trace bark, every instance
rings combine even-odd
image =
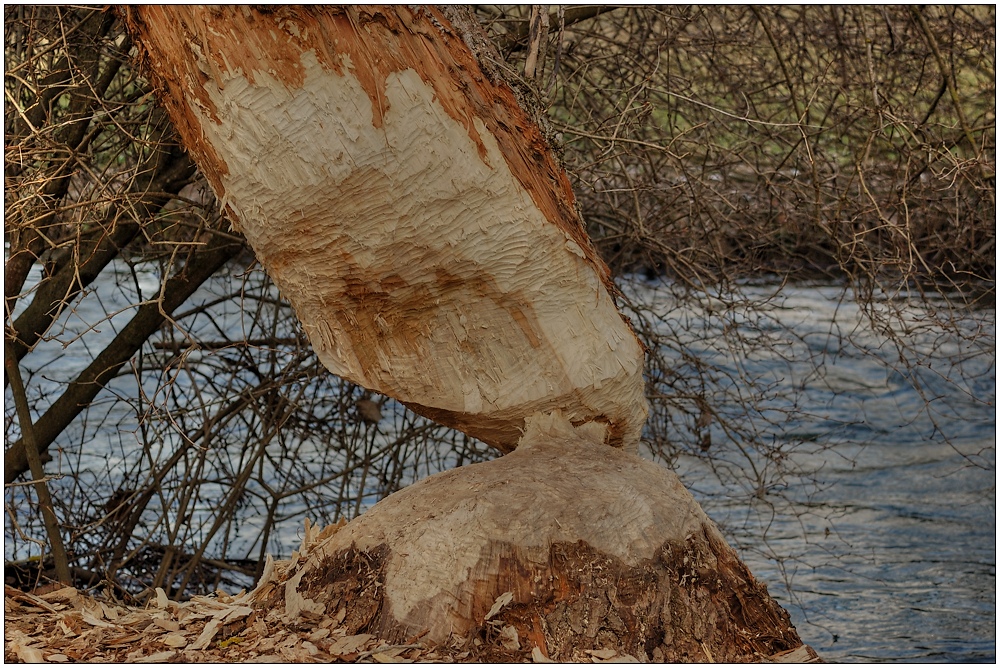
[[[217,194],[295,310],[320,359],[334,373],[399,400],[424,415],[475,436],[505,452],[514,449],[529,415],[560,408],[574,423],[597,422],[607,426],[607,443],[634,446],[646,417],[641,346],[615,307],[608,271],[583,230],[568,181],[536,125],[507,85],[491,77],[459,34],[475,27],[450,20],[437,9],[378,8],[342,9],[279,8],[269,12],[245,8],[144,6],[131,11],[127,20],[179,133]]]

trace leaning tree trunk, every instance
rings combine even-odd
[[[126,15],[165,106],[234,225],[239,226],[300,319],[321,360],[332,372],[397,399],[423,415],[468,433],[510,454],[495,461],[439,474],[385,499],[317,547],[282,587],[262,589],[261,601],[284,605],[288,615],[338,615],[351,630],[400,639],[425,632],[434,641],[476,633],[497,639],[496,648],[571,659],[587,648],[610,647],[652,659],[750,660],[802,645],[784,612],[752,577],[674,475],[634,454],[646,416],[641,345],[613,303],[610,275],[583,230],[567,178],[516,93],[488,65],[490,48],[470,15],[436,8],[285,8],[145,6]]]

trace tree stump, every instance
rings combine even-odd
[[[306,561],[263,599],[267,607],[284,605],[291,618],[343,617],[348,633],[371,633],[399,644],[415,636],[440,644],[454,635],[481,640],[480,659],[517,662],[535,651],[558,661],[590,660],[586,650],[612,650],[644,660],[745,662],[763,659],[802,645],[786,613],[757,582],[673,473],[634,454],[608,447],[585,427],[575,428],[559,413],[532,418],[518,449],[502,458],[437,474],[393,494],[310,550]]]

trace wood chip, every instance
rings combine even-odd
[[[107,640],[105,644],[109,646],[117,646],[130,644],[144,637],[145,634],[128,634],[120,636]]]
[[[180,631],[180,625],[178,622],[172,619],[159,617],[153,617],[152,624],[165,631],[172,632]]]
[[[538,646],[534,646],[532,649],[531,656],[533,662],[536,663],[556,663],[544,655],[544,654]]]
[[[45,657],[46,661],[51,662],[61,662],[59,663],[67,662],[70,660],[68,656],[64,654],[58,653],[53,653]]]
[[[509,625],[503,627],[500,634],[501,644],[504,648],[512,651],[516,651],[520,650],[520,645],[518,633],[515,627]]]
[[[228,610],[220,611],[219,617],[223,624],[227,624],[247,616],[254,612],[254,608],[249,606],[231,606]]]
[[[102,628],[117,628],[117,626],[100,619],[88,609],[83,609],[81,612],[81,619],[89,625]]]
[[[74,587],[68,586],[66,587],[62,587],[41,596],[41,598],[51,602],[67,602],[72,603],[76,601],[80,598],[79,593]]]
[[[11,649],[15,652],[19,659],[25,663],[40,663],[44,662],[43,655],[40,648],[28,646],[18,642],[10,644]]]
[[[801,645],[800,647],[782,652],[769,657],[770,661],[778,663],[817,663],[822,661],[814,649],[807,645]]]
[[[282,657],[274,654],[269,654],[265,655],[261,655],[247,660],[244,662],[251,663],[270,663],[270,664],[282,662]]]
[[[119,616],[117,610],[113,607],[101,602],[100,605],[104,618],[113,621],[119,621]]]
[[[303,612],[321,615],[325,612],[325,605],[321,602],[306,598],[296,590],[305,572],[301,571],[285,583],[285,611],[288,616],[293,619]]]
[[[178,648],[184,647],[188,645],[190,639],[179,633],[171,633],[159,639],[161,642],[169,647]]]
[[[63,633],[64,637],[75,637],[79,635],[70,625],[70,620],[66,616],[58,622],[57,626]]]
[[[593,663],[609,664],[630,663],[639,663],[639,660],[634,656],[626,654],[617,654],[613,657],[606,660],[601,660],[594,656]]]
[[[164,652],[159,652],[146,656],[133,659],[136,663],[164,663],[170,661],[175,656],[176,652],[170,651],[162,651]]]
[[[619,653],[615,650],[606,648],[600,648],[602,649],[590,650],[585,651],[592,656],[602,659],[606,660],[614,657]]]
[[[513,592],[508,591],[497,597],[489,612],[485,616],[484,620],[488,620],[498,614],[502,608],[513,600]]]
[[[200,636],[192,643],[185,648],[187,650],[201,650],[207,648],[221,626],[221,622],[217,619],[211,619],[205,626]]]
[[[341,655],[353,653],[358,651],[375,636],[368,634],[357,634],[359,635],[346,636],[336,641],[327,651],[332,655]]]

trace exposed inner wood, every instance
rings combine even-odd
[[[672,472],[632,454],[607,448],[585,429],[574,429],[558,414],[531,420],[524,441],[514,453],[494,461],[437,474],[392,495],[312,549],[302,566],[267,598],[267,606],[285,605],[290,614],[311,618],[350,617],[349,633],[373,633],[395,643],[421,633],[430,642],[446,642],[451,634],[493,640],[507,625],[515,628],[521,649],[493,660],[520,660],[536,646],[553,660],[580,660],[587,650],[609,648],[638,658],[660,661],[754,661],[802,645],[787,616],[749,572]],[[494,603],[508,592],[509,603],[487,620]]]
[[[469,49],[437,11],[396,7],[337,11],[285,8],[267,12],[246,7],[146,6],[129,14],[177,127],[234,221],[238,222],[265,267],[293,305],[322,362],[336,374],[402,401],[414,409],[507,451],[515,447],[529,415],[559,408],[575,423],[595,422],[607,426],[605,441],[618,446],[636,444],[647,414],[642,375],[642,347],[612,302],[608,273],[581,227],[568,181],[533,123],[521,109],[508,86],[486,78]]]

